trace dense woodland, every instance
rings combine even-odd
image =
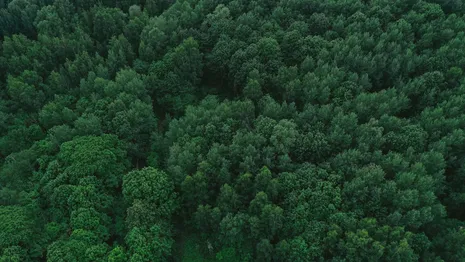
[[[0,262],[47,261],[53,262],[244,261],[465,261],[465,3],[460,0],[29,0],[0,0]]]

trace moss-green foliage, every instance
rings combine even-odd
[[[0,237],[1,240],[0,245],[2,249],[10,246],[14,246],[27,243],[29,242],[33,235],[33,226],[34,220],[27,215],[27,211],[25,208],[18,206],[2,206],[0,209],[0,218],[2,222],[0,229],[1,234]]]
[[[0,0],[0,261],[110,261],[114,262],[179,261],[463,261],[465,256],[465,5],[459,0],[279,0],[122,0]]]

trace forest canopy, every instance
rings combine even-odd
[[[39,261],[61,262],[238,261],[465,261],[465,20],[465,2],[458,0],[79,0],[0,0],[0,262]]]

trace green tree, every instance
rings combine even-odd
[[[141,170],[131,172],[125,175],[123,179],[123,194],[126,200],[130,203],[137,199],[149,202],[155,209],[159,211],[159,215],[164,218],[169,218],[177,207],[176,198],[176,194],[174,191],[174,184],[166,173],[151,167],[148,167]]]
[[[92,10],[93,14],[93,37],[98,40],[103,44],[110,40],[112,36],[117,36],[123,32],[124,25],[126,24],[126,16],[120,9],[114,8],[96,7]]]
[[[152,260],[161,261],[168,261],[168,259],[171,255],[172,250],[172,246],[174,242],[171,237],[171,232],[164,225],[154,224],[148,231],[144,231],[136,227],[131,230],[126,237],[126,242],[129,247],[130,255],[130,261],[138,262],[141,261],[148,261]]]
[[[147,85],[152,87],[152,94],[156,95],[158,105],[166,109],[170,112],[178,113],[185,109],[186,106],[192,103],[195,99],[195,94],[197,91],[197,85],[200,81],[202,74],[202,53],[200,53],[198,43],[193,38],[189,38],[180,45],[176,47],[173,51],[168,53],[164,56],[162,61],[154,62],[151,66]]]
[[[0,216],[2,221],[1,228],[1,239],[0,246],[3,250],[9,247],[16,246],[30,246],[33,240],[32,240],[34,233],[34,222],[33,218],[28,215],[28,211],[23,207],[17,206],[2,206],[0,209]]]

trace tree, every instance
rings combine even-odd
[[[187,38],[182,44],[178,46],[171,52],[165,55],[162,61],[154,62],[151,66],[148,80],[151,87],[152,94],[157,94],[157,103],[164,108],[168,108],[170,112],[178,113],[182,111],[187,105],[192,103],[195,99],[196,86],[199,82],[202,75],[202,55],[199,50],[199,44],[192,38]]]
[[[70,174],[70,182],[75,183],[80,179],[84,177],[93,175],[102,180],[107,188],[115,188],[121,185],[122,175],[126,168],[127,162],[125,158],[126,152],[122,149],[123,145],[114,135],[104,135],[99,137],[93,136],[78,137],[69,142],[64,143],[61,147],[58,157],[66,167],[64,172]]]
[[[152,167],[148,167],[140,170],[130,172],[123,177],[123,196],[130,206],[127,210],[127,223],[130,228],[144,230],[150,228],[151,225],[165,221],[169,221],[172,215],[179,206],[173,183],[165,172],[156,169]],[[132,237],[130,232],[125,238]]]
[[[9,1],[8,6],[5,10],[2,6],[2,10],[1,29],[0,33],[1,37],[16,34],[23,34],[32,37],[36,36],[33,24],[37,12],[39,8],[35,1],[21,0],[17,0],[13,1]]]
[[[109,44],[108,56],[107,61],[108,64],[110,77],[114,77],[118,71],[126,66],[131,66],[135,57],[135,53],[134,55],[133,49],[129,41],[122,35],[116,37],[112,37]]]
[[[10,76],[7,80],[7,90],[11,100],[15,102],[17,109],[21,109],[27,112],[37,111],[38,108],[40,108],[45,98],[43,92],[38,88],[41,81],[39,77],[36,72],[27,70],[22,73],[21,77],[15,78]]]
[[[148,201],[160,207],[160,211],[166,212],[165,215],[170,215],[174,210],[176,208],[175,203],[176,194],[174,192],[174,187],[173,183],[165,172],[156,169],[151,167],[148,167],[138,171],[133,171],[125,175],[123,181],[123,194],[126,200],[130,202],[130,203],[137,199]]]
[[[108,261],[111,262],[120,262],[127,261],[127,256],[125,251],[121,246],[117,246],[111,250],[108,256]]]
[[[206,204],[209,197],[207,180],[204,174],[200,172],[198,172],[192,176],[187,176],[181,185],[182,190],[183,194],[183,201],[185,204],[184,206],[191,210],[191,212],[196,209],[199,205]]]
[[[0,261],[5,262],[12,262],[27,261],[28,258],[27,257],[26,251],[19,246],[12,246],[14,247],[6,248],[3,251],[2,257],[1,255],[0,260]]]
[[[272,261],[273,255],[273,245],[268,241],[270,240],[262,239],[257,245],[257,260],[260,261]]]
[[[34,222],[32,218],[28,214],[26,209],[22,207],[18,206],[2,206],[0,209],[0,217],[2,221],[1,230],[1,239],[0,246],[3,250],[9,247],[16,246],[30,246],[33,240],[32,240],[34,233]]]
[[[221,210],[222,211],[226,213],[231,212],[237,211],[237,210],[240,206],[240,202],[239,197],[236,193],[232,187],[227,184],[226,184],[221,187],[220,195],[218,197],[218,206]]]
[[[131,230],[126,237],[126,243],[128,244],[131,254],[130,261],[138,262],[139,261],[148,261],[152,260],[161,261],[168,261],[168,259],[171,254],[172,246],[174,242],[171,238],[171,234],[164,225],[154,224],[148,231],[144,231],[136,227]]]
[[[60,96],[56,96],[54,101],[52,101],[43,106],[39,113],[39,121],[45,128],[49,129],[55,126],[66,124],[70,124],[74,120],[77,118],[76,113],[72,111],[69,107],[71,107],[74,98],[67,96],[64,97]]]
[[[117,36],[123,32],[124,25],[126,24],[126,15],[120,10],[116,8],[94,7],[93,11],[93,35],[95,39],[99,40],[102,44],[106,44],[113,36]]]

